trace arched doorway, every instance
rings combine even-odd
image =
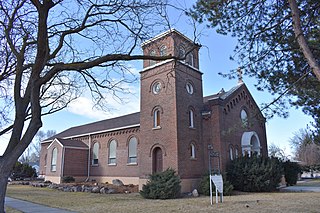
[[[261,153],[260,149],[261,149],[260,145],[260,141],[257,133],[253,131],[249,132],[244,132],[242,136],[241,143],[242,151],[243,155],[249,154],[247,155],[251,156],[252,153],[257,153],[259,156]]]
[[[153,151],[153,161],[152,168],[153,166],[152,171],[153,173],[162,172],[163,170],[163,156],[162,151],[160,147],[156,147]]]

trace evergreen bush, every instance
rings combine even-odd
[[[236,190],[251,192],[275,191],[279,184],[283,173],[283,169],[281,161],[277,158],[272,157],[270,158],[261,157],[256,155],[250,156],[243,156],[236,159],[232,161],[228,166],[227,172],[228,174],[227,178],[232,184]]]
[[[285,178],[286,182],[288,186],[296,184],[298,179],[298,174],[301,173],[301,168],[298,163],[294,162],[287,161],[283,163]]]
[[[27,164],[23,164],[19,162],[16,162],[15,167],[14,165],[11,177],[12,179],[17,180],[27,178],[33,178],[37,177],[37,174],[35,169],[31,166]]]
[[[208,196],[210,195],[210,181],[209,174],[207,174],[203,176],[200,182],[198,191],[200,192],[198,193]],[[223,175],[223,194],[226,195],[231,195],[234,187],[233,186],[230,182],[225,179],[226,175]],[[212,190],[214,196],[215,194],[215,186],[212,182]]]
[[[70,183],[75,182],[75,178],[71,176],[66,176],[62,177],[62,182],[65,183]]]
[[[173,169],[169,168],[168,169],[162,172],[157,173],[150,175],[150,177],[148,181],[145,185],[143,185],[141,192],[140,190],[140,195],[148,199],[171,199],[176,198],[180,196],[181,188],[180,182],[181,184],[180,178]]]

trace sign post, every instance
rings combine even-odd
[[[220,170],[220,157],[219,152],[215,152],[214,153],[213,148],[210,144],[208,147],[209,151],[209,165],[210,191],[210,201],[212,206],[213,204],[213,200],[212,183],[215,185],[216,203],[218,203],[218,198],[220,192],[220,202],[223,202],[223,179]],[[212,169],[211,161],[215,158],[218,158],[218,164],[216,169]]]

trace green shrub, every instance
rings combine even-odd
[[[31,166],[27,164],[23,164],[19,162],[16,162],[15,166],[13,168],[11,178],[15,180],[27,178],[32,178],[37,177],[36,170]]]
[[[294,162],[287,161],[283,163],[285,178],[286,182],[288,186],[291,185],[295,185],[297,182],[298,178],[298,174],[301,173],[301,169],[298,163]]]
[[[281,161],[277,158],[266,158],[255,155],[251,157],[247,156],[243,156],[236,159],[231,162],[228,166],[227,172],[228,174],[227,178],[232,184],[236,190],[252,192],[275,191],[279,184],[283,173],[283,169]]]
[[[140,190],[140,195],[148,199],[171,199],[179,197],[181,192],[180,177],[175,174],[176,173],[173,169],[169,168],[168,169],[162,172],[150,175],[150,177],[148,181],[145,185],[143,185],[141,192]]]
[[[75,182],[75,178],[71,176],[66,176],[62,177],[62,182],[64,183],[68,183]]]
[[[209,196],[210,194],[210,181],[209,174],[207,174],[202,177],[202,178],[199,185],[199,193],[204,195]],[[226,175],[223,175],[223,194],[226,195],[231,195],[234,187],[233,186],[230,182],[225,179]],[[214,195],[215,193],[215,186],[212,182],[212,191]]]

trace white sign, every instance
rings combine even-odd
[[[212,180],[215,186],[219,193],[223,193],[223,182],[222,175],[213,175],[212,177],[211,175],[211,180]]]
[[[212,182],[214,183],[216,190],[216,203],[218,203],[218,191],[220,194],[220,199],[222,203],[223,201],[223,182],[222,175],[210,175],[210,196],[211,206],[212,204]]]

